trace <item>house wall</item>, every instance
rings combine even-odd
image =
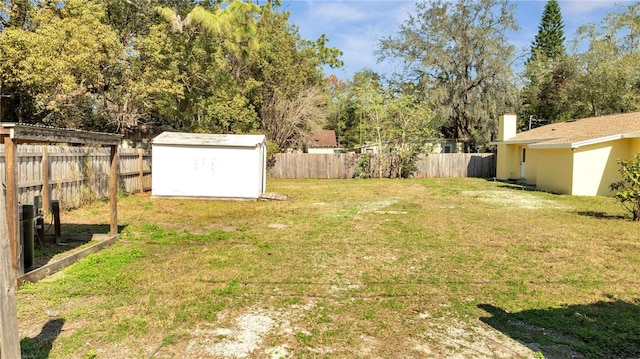
[[[614,146],[614,142],[606,142],[598,144],[581,147],[574,150],[573,187],[573,191],[571,194],[577,195],[592,196],[600,194],[605,195],[609,194],[608,190],[604,193],[599,193],[604,182],[609,178],[608,184],[612,182],[611,173],[606,173],[607,162],[615,162],[617,158],[622,155],[626,158],[626,150],[624,155],[616,152],[620,152],[620,146]],[[618,143],[623,141],[614,141]]]
[[[538,158],[541,150],[532,150],[527,147],[525,167],[525,180],[527,184],[533,185],[537,185],[538,162]],[[520,147],[519,150],[520,152],[522,147]],[[518,161],[520,158],[518,156]]]
[[[519,149],[521,146],[514,145],[498,144],[497,149],[496,177],[501,180],[506,180],[512,178],[516,178],[520,177],[519,156]]]
[[[264,191],[266,178],[263,146],[251,147],[226,147],[158,145],[154,144],[152,162],[152,195],[157,196],[234,198],[258,198]]]
[[[634,153],[640,149],[640,139],[619,139],[621,140],[612,141],[581,147],[575,150],[574,155],[574,173],[573,194],[592,196],[596,195],[609,196],[614,194],[609,188],[610,184],[621,179],[619,171],[618,159],[632,159]]]
[[[637,154],[636,153],[640,154],[640,138],[632,138],[634,139],[629,139],[630,143],[630,150],[631,154],[630,158],[633,158],[633,154]]]
[[[443,140],[429,141],[425,144],[426,152],[436,154],[443,153],[447,152],[444,150],[445,145],[450,146],[451,150],[452,151],[448,153],[464,153],[464,142],[453,139],[441,139]]]
[[[308,153],[313,154],[334,154],[337,149],[336,148],[326,147],[309,147],[307,150]]]
[[[529,152],[536,152],[536,187],[541,190],[555,193],[568,194],[572,194],[573,172],[573,153],[571,149],[543,149]]]

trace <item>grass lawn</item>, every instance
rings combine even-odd
[[[17,294],[23,358],[232,358],[369,357],[400,358],[443,357],[502,358],[527,357],[640,358],[640,224],[631,222],[619,204],[612,198],[571,197],[523,190],[498,182],[475,179],[353,180],[268,180],[268,191],[292,196],[290,201],[246,202],[150,199],[148,194],[121,197],[118,209],[119,221],[124,227],[119,242],[38,283],[24,285]],[[63,224],[97,224],[109,222],[108,203],[95,204],[62,214]]]

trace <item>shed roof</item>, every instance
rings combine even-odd
[[[334,130],[319,130],[313,132],[313,139],[311,143],[310,142],[310,147],[337,147],[336,135]]]
[[[619,114],[595,117],[550,124],[519,133],[514,137],[507,140],[494,143],[511,144],[530,144],[529,148],[576,148],[587,145],[625,138],[631,138],[640,137],[640,111],[631,113]]]
[[[266,139],[264,135],[246,135],[224,134],[208,134],[192,133],[170,132],[164,132],[152,140],[152,144],[170,145],[205,146],[234,147],[255,147],[266,142]]]

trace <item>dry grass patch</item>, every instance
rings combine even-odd
[[[555,356],[562,347],[565,354],[579,354],[588,357],[632,357],[640,355],[640,330],[639,319],[638,263],[640,259],[640,227],[622,218],[624,213],[613,199],[563,196],[511,189],[500,183],[474,179],[404,180],[269,180],[269,190],[292,197],[290,201],[229,202],[223,201],[150,200],[147,194],[122,197],[118,211],[123,229],[117,244],[72,266],[57,276],[19,290],[18,304],[25,357],[184,358],[297,357],[485,357],[489,358]],[[95,203],[84,209],[62,213],[64,223],[88,224],[108,218],[108,204]],[[34,337],[34,327],[49,322],[46,309],[61,308],[57,318],[64,320],[64,331],[47,346]],[[538,335],[541,327],[558,335]],[[101,301],[82,301],[86,298],[109,298]]]
[[[532,194],[521,190],[504,191],[492,190],[485,190],[481,191],[466,191],[462,192],[463,195],[475,198],[481,201],[497,205],[503,207],[533,209],[548,208],[561,209],[569,209],[571,208],[560,205],[559,202],[554,200],[541,198],[541,196]]]

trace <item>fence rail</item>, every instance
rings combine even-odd
[[[301,178],[326,178],[330,179],[353,178],[361,155],[357,154],[317,154],[295,153],[281,153],[275,155],[274,165],[269,169],[269,175],[273,178],[286,178],[290,179]],[[438,178],[471,177],[490,178],[495,176],[496,165],[495,154],[459,153],[452,154],[432,154],[420,156],[416,164],[417,170],[410,177],[417,178]]]
[[[90,147],[28,145],[18,145],[18,177],[19,199],[20,203],[33,203],[34,196],[42,196],[45,188],[48,192],[48,198],[60,201],[63,207],[75,207],[86,201],[108,197],[109,193],[110,154],[110,148]],[[120,148],[119,153],[120,185],[119,190],[129,193],[139,192],[151,189],[151,154],[142,150]],[[4,184],[5,178],[5,152],[4,145],[0,145],[0,177]]]

